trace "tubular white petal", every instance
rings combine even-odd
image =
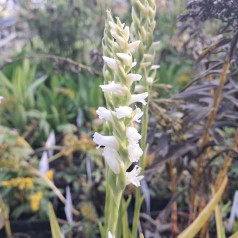
[[[132,108],[127,106],[122,106],[118,108],[116,108],[116,117],[119,119],[127,117],[130,118],[132,114]]]
[[[113,93],[119,96],[123,96],[126,92],[125,86],[121,84],[118,84],[113,81],[108,84],[104,85],[100,85],[100,88],[101,86],[103,92]]]
[[[111,148],[118,149],[119,145],[117,139],[113,136],[104,136],[96,132],[95,133],[93,137],[93,141],[97,144],[98,144],[98,149],[101,146],[106,146]]]
[[[133,170],[130,172],[126,172],[126,185],[130,184],[131,183],[135,185],[137,187],[141,186],[140,185],[140,181],[145,177],[143,176],[138,176],[141,171],[141,168],[139,166],[135,166]]]
[[[142,77],[140,74],[128,74],[127,77],[127,79],[130,85],[134,82],[136,81],[140,81]]]
[[[142,117],[143,113],[143,110],[142,112],[140,108],[137,108],[132,112],[135,113],[134,118],[133,116],[133,121],[137,122],[138,123],[142,122],[140,121],[142,120],[138,120]]]
[[[136,66],[137,62],[133,62],[132,64],[132,68]]]
[[[112,234],[109,230],[108,234],[108,238],[115,238],[114,234],[113,236]]]
[[[137,40],[139,41],[135,41],[129,44],[128,47],[129,45],[129,50],[132,52],[138,47],[141,41]]]
[[[122,60],[123,60],[123,64],[127,66],[131,66],[132,62],[132,57],[130,55],[123,53],[116,53],[117,56]]]
[[[115,174],[119,174],[120,173],[120,169],[122,162],[123,164],[122,160],[119,155],[115,149],[109,147],[105,147],[103,152],[103,156],[104,156],[106,162],[110,168]]]
[[[105,120],[113,122],[112,112],[104,107],[99,107],[96,111],[96,112],[98,115],[100,119],[105,119]]]
[[[106,64],[112,69],[115,71],[117,71],[117,64],[115,59],[109,57],[103,56],[103,59]]]
[[[141,93],[145,92],[145,87],[144,87],[141,85],[136,85],[135,88],[134,92],[137,93]]]
[[[160,65],[152,65],[151,68],[151,70],[155,70],[160,68]]]
[[[129,144],[134,145],[132,144],[137,144],[138,142],[141,138],[141,136],[136,129],[137,128],[131,127],[127,127],[126,131],[126,135],[128,139],[129,143]]]
[[[149,97],[148,96],[148,92],[146,92],[139,94],[135,94],[131,95],[131,99],[129,104],[136,103],[134,102],[139,102],[143,104],[144,105],[146,105],[147,104],[145,100],[145,98]]]
[[[153,80],[155,80],[151,77],[147,77],[147,82],[150,86],[151,85],[153,84]]]
[[[128,147],[129,160],[132,162],[138,162],[140,158],[143,154],[143,152],[139,145],[140,144],[132,144],[128,146]]]

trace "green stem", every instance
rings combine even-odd
[[[141,141],[141,149],[143,150],[143,154],[140,160],[141,173],[143,174],[145,169],[145,161],[147,150],[147,139],[148,119],[148,109],[149,97],[148,99],[148,103],[142,107],[143,115],[142,119],[142,123],[141,136],[142,136]],[[143,200],[143,196],[141,196],[141,189],[137,187],[135,199],[135,204],[133,221],[132,232],[132,237],[130,238],[136,238],[137,236],[137,232],[138,228],[139,218],[141,207],[142,202]],[[147,73],[145,69],[144,70],[144,87],[148,89],[147,84]],[[147,90],[148,92],[150,91],[148,90]]]
[[[118,221],[120,205],[122,197],[123,192],[121,191],[116,194],[112,194],[111,198],[110,203],[110,211],[105,215],[109,218],[108,221],[108,228],[107,232],[109,231],[113,234],[111,235],[115,235]],[[110,192],[112,193],[112,191]]]
[[[108,181],[109,177],[108,179],[109,175],[108,176],[109,171],[109,167],[106,165],[106,192],[105,207],[104,213],[105,215],[105,222],[104,227],[107,228],[108,226],[109,216],[106,214],[109,214],[110,207],[111,193],[110,185]],[[105,237],[107,235],[105,234],[104,234]],[[106,233],[106,229],[105,232]]]
[[[12,238],[13,237],[12,234],[9,220],[7,218],[5,221],[5,231],[7,235],[7,238]]]

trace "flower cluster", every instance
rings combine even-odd
[[[118,18],[116,23],[112,20],[108,22],[110,27],[110,33],[113,40],[111,55],[114,57],[103,56],[105,64],[109,70],[103,73],[106,75],[110,74],[112,80],[106,82],[107,84],[100,86],[106,98],[107,108],[103,107],[99,107],[97,111],[98,116],[105,121],[109,130],[109,135],[102,135],[96,132],[93,139],[96,144],[98,144],[98,148],[104,146],[103,153],[106,162],[113,173],[117,175],[124,175],[125,179],[124,186],[131,183],[136,186],[140,186],[140,181],[144,176],[138,176],[142,170],[139,166],[135,166],[133,170],[129,172],[126,172],[130,165],[134,162],[138,162],[143,153],[139,143],[141,136],[135,127],[135,122],[139,123],[143,113],[140,108],[132,105],[139,102],[146,106],[147,92],[137,94],[133,94],[135,86],[135,82],[140,81],[142,77],[141,75],[131,73],[132,68],[137,64],[133,60],[132,54],[136,49],[141,41],[136,41],[129,43],[129,27],[121,23]]]
[[[42,200],[43,195],[42,191],[39,191],[34,194],[30,195],[30,204],[31,210],[35,212],[39,210],[40,206],[41,198]]]
[[[17,177],[19,178],[15,178],[7,181],[4,181],[0,184],[4,187],[14,187],[19,189],[20,190],[26,190],[30,189],[29,190],[33,188],[34,186],[34,182],[32,178],[30,177]]]

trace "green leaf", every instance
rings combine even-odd
[[[34,90],[47,79],[47,76],[43,76],[41,77],[34,82],[34,83],[29,86],[28,90],[33,91]]]
[[[54,238],[58,238],[62,237],[61,229],[60,228],[55,215],[55,212],[54,212],[52,204],[49,201],[48,204],[49,214],[50,222],[52,237]]]

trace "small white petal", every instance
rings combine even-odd
[[[96,112],[98,115],[100,119],[106,119],[104,120],[109,121],[113,122],[112,112],[104,107],[99,107],[96,111]]]
[[[131,144],[133,145],[129,145],[128,148],[129,159],[132,163],[134,162],[138,162],[140,158],[143,154],[143,152],[139,145],[140,144]]]
[[[105,147],[103,153],[103,157],[104,155],[105,160],[110,168],[115,174],[119,174],[120,172],[121,164],[123,163],[121,158],[120,157],[118,153],[115,149],[109,147]]]
[[[43,174],[43,176],[48,172],[49,168],[49,164],[47,151],[44,151],[40,160],[39,166],[39,170],[42,176]]]
[[[101,86],[103,92],[113,93],[119,96],[123,96],[126,92],[125,86],[121,84],[116,83],[113,81],[108,84],[104,85],[100,85],[100,88]]]
[[[129,66],[131,66],[132,62],[132,57],[130,55],[123,53],[116,53],[117,56],[122,60],[124,65]]]
[[[129,104],[136,103],[134,102],[139,102],[143,104],[144,105],[146,105],[147,104],[145,100],[145,98],[149,97],[148,96],[148,92],[146,92],[139,94],[135,94],[131,95],[131,99]]]
[[[119,119],[127,117],[130,118],[132,114],[132,108],[127,106],[122,106],[118,108],[116,108],[116,117]]]
[[[133,112],[134,114],[135,112],[135,114],[132,120],[138,123],[142,122],[140,121],[142,120],[138,120],[142,117],[143,113],[143,110],[142,112],[140,108],[136,108]]]
[[[73,207],[72,203],[72,199],[70,189],[68,185],[66,188],[66,203],[65,208],[64,208],[67,220],[70,223],[74,222],[73,221],[72,207]]]
[[[143,87],[143,86],[139,84],[140,85],[136,85],[135,88],[134,92],[137,93],[142,93],[146,91],[145,87]]]
[[[113,236],[112,234],[109,230],[108,234],[108,238],[115,238],[114,234]]]
[[[106,64],[112,69],[115,71],[117,71],[117,64],[115,59],[109,57],[103,56],[103,59]]]
[[[161,42],[159,41],[154,42],[152,43],[153,47],[157,47],[155,48],[160,47]]]
[[[160,65],[152,65],[151,68],[151,70],[155,70],[160,68]]]
[[[132,52],[138,47],[141,41],[137,40],[139,41],[135,41],[129,44],[128,47],[129,45],[129,50]]]
[[[98,149],[101,146],[106,146],[111,148],[118,149],[119,145],[117,139],[113,136],[104,136],[96,132],[93,137],[93,141],[97,144],[98,144]]]
[[[130,85],[134,82],[136,81],[140,81],[142,77],[140,74],[128,74],[127,77],[127,79]]]
[[[129,32],[129,28],[130,27],[126,26],[123,31],[127,42],[129,40],[130,30]]]
[[[132,64],[132,68],[136,66],[137,62],[133,62]]]
[[[135,185],[137,187],[141,186],[140,185],[140,180],[141,180],[145,177],[143,176],[138,176],[141,171],[141,168],[139,166],[135,166],[133,170],[130,172],[126,172],[126,185],[127,185],[131,183]]]
[[[127,127],[126,131],[126,135],[128,139],[129,143],[129,144],[134,145],[132,144],[137,144],[138,142],[141,138],[141,136],[136,129],[137,128],[131,127]]]
[[[153,80],[155,80],[151,77],[147,77],[147,82],[150,86],[151,85],[153,84]]]
[[[151,65],[151,62],[143,62],[139,65],[142,67],[147,67]]]
[[[0,104],[1,104],[4,98],[3,96],[0,96]]]
[[[117,31],[118,27],[117,24],[113,23],[115,22],[109,21],[108,24],[109,22],[109,26],[110,26],[112,30]]]

